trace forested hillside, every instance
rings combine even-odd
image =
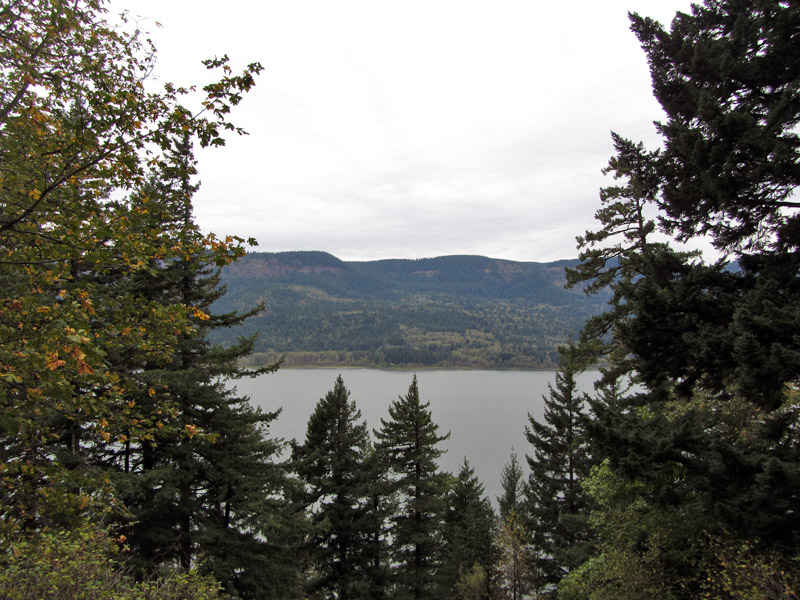
[[[557,346],[575,337],[588,317],[599,312],[607,298],[565,289],[565,269],[578,261],[560,261],[549,263],[518,262],[474,256],[450,256],[413,260],[385,260],[365,262],[344,262],[325,252],[287,252],[279,253],[252,253],[223,269],[222,280],[228,291],[214,306],[219,311],[244,310],[262,304],[263,310],[236,329],[215,332],[213,339],[225,345],[240,335],[258,334],[252,362],[269,362],[286,355],[286,365],[438,366],[524,368],[553,367],[558,364]]]

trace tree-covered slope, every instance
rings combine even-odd
[[[220,311],[245,310],[262,303],[264,309],[243,328],[221,333],[217,341],[228,342],[239,336],[259,332],[254,361],[266,361],[285,354],[288,365],[444,366],[526,368],[555,366],[557,359],[556,347],[576,334],[588,316],[599,311],[606,298],[586,297],[581,291],[564,289],[564,267],[573,265],[573,260],[548,263],[518,262],[475,256],[451,256],[411,260],[399,259],[349,263],[323,252],[285,252],[281,253],[253,253],[224,269],[221,277],[228,291],[215,308]]]

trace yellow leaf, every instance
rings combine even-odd
[[[50,370],[55,370],[60,367],[66,365],[66,361],[58,359],[58,352],[54,351],[46,354],[46,367]]]

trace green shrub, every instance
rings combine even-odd
[[[207,600],[222,598],[216,582],[193,571],[172,573],[156,581],[136,582],[127,571],[124,562],[124,538],[113,539],[107,532],[89,527],[83,527],[72,531],[42,532],[30,537],[18,537],[10,542],[6,556],[0,559],[0,599],[5,600]]]

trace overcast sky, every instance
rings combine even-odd
[[[577,256],[574,237],[593,227],[599,187],[609,184],[600,172],[612,154],[610,131],[657,146],[652,123],[663,115],[652,96],[646,60],[628,26],[628,10],[669,23],[677,10],[688,10],[688,0],[577,0],[569,3],[528,0],[262,0],[190,1],[115,0],[113,11],[126,6],[153,35],[159,54],[156,78],[180,84],[208,82],[199,60],[227,52],[235,66],[258,60],[265,70],[232,118],[251,135],[229,140],[227,147],[200,153],[201,188],[195,199],[196,220],[207,231],[258,238],[260,251],[325,250],[345,260],[430,257],[451,254],[474,254],[525,261],[546,261]]]

